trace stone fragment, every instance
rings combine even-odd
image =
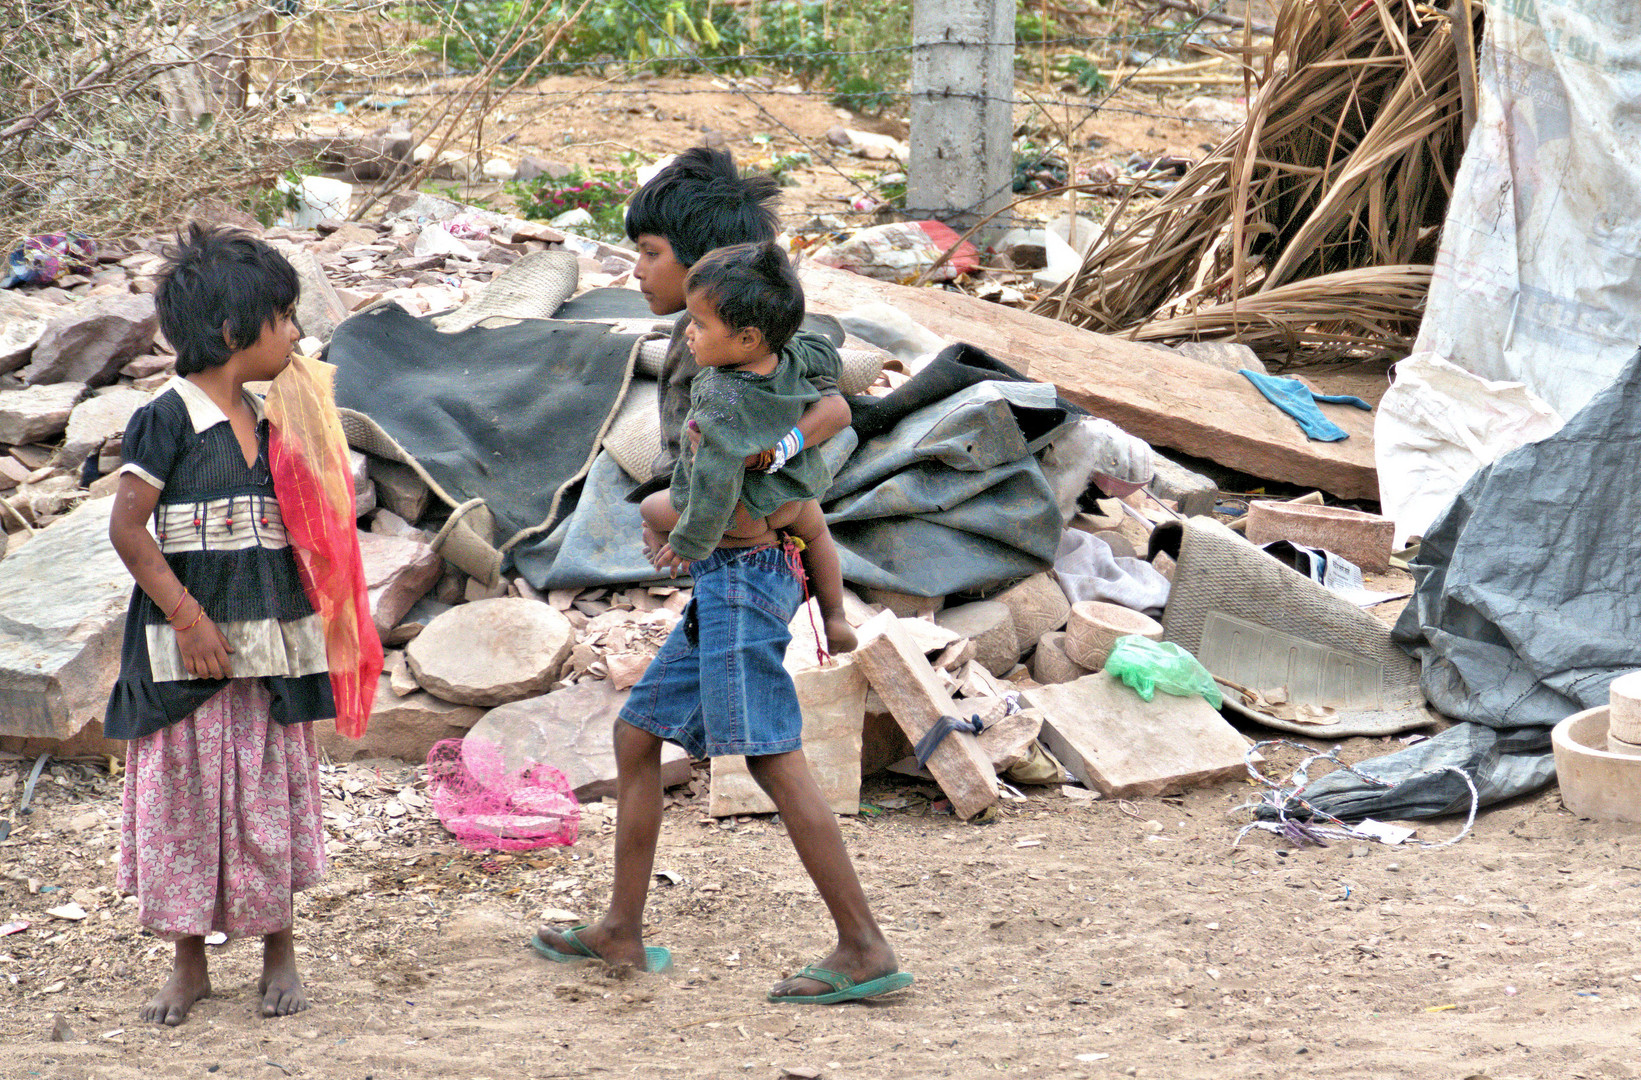
[[[1032,745],[1037,741],[1043,721],[1042,713],[1034,709],[1026,709],[990,723],[976,738],[997,773],[1001,774],[1030,756]]]
[[[114,387],[80,402],[73,410],[67,424],[65,441],[57,456],[56,466],[77,471],[89,455],[97,452],[108,439],[122,432],[134,412],[152,398],[148,393],[123,387]]]
[[[1022,692],[1031,705],[1041,710],[1044,720],[1039,739],[1079,781],[1109,797],[1158,796],[1245,774],[1245,752],[1250,744],[1200,696],[1178,697],[1158,691],[1149,703],[1117,679],[1100,671],[1069,683],[1027,689]]]
[[[1070,603],[1052,573],[1041,573],[1032,576],[988,598],[1008,606],[1013,616],[1014,625],[1019,640],[1029,642],[1039,640],[1042,635],[1065,626],[1070,613]]]
[[[1251,348],[1238,342],[1224,341],[1187,341],[1173,346],[1173,350],[1183,356],[1233,372],[1239,372],[1245,368],[1262,374],[1267,373],[1266,365]]]
[[[175,356],[150,353],[135,358],[121,367],[118,374],[133,379],[139,379],[158,374],[170,374],[174,372]]]
[[[120,367],[135,356],[151,351],[158,325],[153,296],[125,293],[93,296],[62,310],[49,324],[20,375],[30,385],[69,383],[100,385],[113,381]]]
[[[1266,500],[1256,500],[1251,503],[1247,518],[1247,539],[1258,547],[1279,540],[1333,552],[1371,574],[1388,571],[1395,524],[1390,518],[1348,508]]]
[[[376,499],[375,486],[368,474],[368,457],[363,453],[350,449],[349,454],[354,490],[356,518],[362,518],[373,513],[376,509]],[[378,532],[386,531],[373,529]]]
[[[865,676],[852,656],[844,656],[828,666],[808,666],[792,673],[802,715],[803,752],[832,812],[851,816],[859,812],[859,795],[862,770],[862,730],[867,686]],[[709,813],[715,817],[776,811],[775,805],[751,777],[744,757],[733,755],[712,758]]]
[[[404,651],[399,649],[390,649],[385,652],[383,672],[388,678],[389,689],[396,697],[405,697],[421,689],[410,669]]]
[[[944,609],[935,616],[936,624],[974,642],[974,658],[992,674],[1002,676],[1019,662],[1020,650],[1014,626],[1012,612],[1007,605],[993,601],[981,601]]]
[[[443,562],[430,546],[411,539],[359,531],[358,536],[374,623],[379,634],[386,635],[439,580]]]
[[[1069,682],[1090,673],[1088,669],[1082,667],[1068,657],[1065,651],[1066,631],[1051,631],[1040,638],[1029,665],[1032,678],[1041,685]]]
[[[0,374],[11,372],[24,365],[45,333],[51,321],[64,311],[61,306],[11,290],[0,290]]]
[[[450,703],[423,691],[401,696],[393,692],[389,676],[385,674],[380,678],[366,732],[361,739],[350,739],[337,733],[333,720],[315,721],[314,729],[320,745],[333,760],[387,757],[415,763],[425,763],[429,749],[440,740],[463,737],[485,714],[480,707]]]
[[[885,625],[880,633],[864,641],[854,654],[870,682],[908,738],[914,745],[942,716],[957,715],[958,710],[925,657],[897,624]],[[958,817],[968,819],[993,804],[998,798],[995,773],[972,733],[955,730],[942,739],[925,765],[951,800]]]
[[[614,720],[629,694],[600,679],[571,686],[549,694],[516,701],[488,711],[466,738],[500,747],[503,767],[514,776],[537,764],[549,765],[564,773],[579,800],[587,801],[616,795],[616,768],[611,731]],[[661,750],[662,784],[669,787],[688,782],[692,772],[688,755],[676,744],[666,743]]]
[[[944,606],[944,597],[924,597],[871,587],[863,589],[865,599],[868,603],[890,610],[897,616],[903,618],[911,618],[931,616]]]
[[[869,776],[885,770],[891,765],[913,754],[913,748],[880,696],[868,686],[865,702],[862,732],[861,770],[863,776]]]
[[[31,386],[15,390],[0,390],[0,443],[21,444],[54,438],[64,432],[76,405],[87,389],[83,383],[65,382],[52,385]]]
[[[414,540],[431,545],[433,534],[417,528],[390,510],[379,508],[373,516],[370,528],[371,532],[389,536],[395,536]]]
[[[381,636],[384,646],[403,646],[420,634],[429,622],[444,612],[450,610],[452,605],[440,601],[430,596],[425,596],[414,604],[408,613],[393,627]]]
[[[378,503],[409,523],[416,523],[426,511],[430,494],[427,484],[408,465],[379,458],[371,458],[368,465],[369,476],[375,482]]]
[[[577,635],[566,617],[549,606],[521,598],[503,597],[457,606],[434,619],[408,646],[408,657],[419,684],[447,701],[476,705],[498,705],[542,694],[557,678],[558,669],[570,651]]]
[[[1155,452],[1153,456],[1154,472],[1147,489],[1159,499],[1171,501],[1177,505],[1181,514],[1187,517],[1212,514],[1219,495],[1217,485],[1211,480]]]
[[[113,498],[94,499],[35,536],[0,562],[0,694],[0,735],[68,739],[89,721],[102,719],[109,689],[118,674],[120,646],[132,580],[106,538]]]

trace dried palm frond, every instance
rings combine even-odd
[[[1255,82],[1246,123],[1127,226],[1091,248],[1078,272],[1042,299],[1034,310],[1098,331],[1160,342],[1234,337],[1277,364],[1404,354],[1422,312],[1437,235],[1447,209],[1464,133],[1461,73],[1474,64],[1468,33],[1457,43],[1447,14],[1406,0],[1283,0],[1271,49]]]

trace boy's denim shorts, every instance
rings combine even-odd
[[[732,755],[762,756],[801,749],[802,718],[792,679],[782,663],[790,637],[788,625],[803,600],[803,588],[784,545],[755,549],[720,549],[689,567],[695,584],[690,605],[629,696],[619,715],[623,721],[683,747],[693,758]]]

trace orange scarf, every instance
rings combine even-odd
[[[307,595],[323,623],[338,732],[353,739],[364,736],[383,664],[383,650],[372,619],[358,537],[349,450],[333,399],[333,366],[298,354],[271,384],[265,406],[270,425],[270,463],[275,492]]]

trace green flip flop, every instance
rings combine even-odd
[[[872,998],[903,989],[912,985],[914,978],[910,973],[896,972],[858,984],[846,975],[810,964],[797,972],[794,977],[810,978],[834,987],[832,991],[816,995],[779,995],[772,993],[766,996],[770,1002],[779,1003],[824,1005]]]
[[[550,960],[560,963],[581,963],[594,960],[602,962],[604,958],[600,956],[579,939],[577,931],[588,928],[586,923],[560,932],[562,936],[575,951],[567,953],[554,949],[544,941],[538,933],[531,938],[530,945],[535,951]],[[667,948],[659,946],[646,946],[644,972],[658,974],[668,972],[672,966],[671,954]]]

